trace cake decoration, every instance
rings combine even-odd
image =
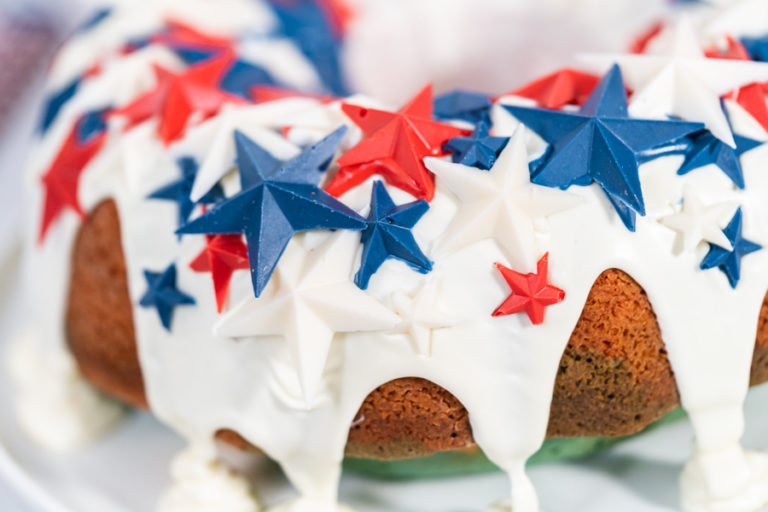
[[[577,113],[504,105],[507,110],[551,145],[546,156],[531,174],[534,184],[566,189],[573,185],[588,185],[595,181],[611,201],[625,226],[634,232],[634,214],[644,216],[646,212],[639,176],[638,153],[670,144],[701,128],[700,124],[670,120],[658,121],[634,118],[629,115],[622,73],[615,65],[601,81]]]
[[[499,263],[495,265],[513,292],[491,315],[495,317],[504,316],[525,312],[534,325],[539,325],[544,322],[545,308],[563,301],[565,297],[564,291],[548,283],[548,252],[537,262],[537,272],[524,274],[517,272]]]
[[[428,202],[421,200],[406,204],[395,205],[382,182],[376,181],[373,185],[370,207],[370,212],[366,221],[367,226],[361,233],[363,248],[360,268],[355,275],[355,283],[362,289],[366,289],[371,277],[387,259],[392,258],[402,261],[418,272],[426,273],[432,270],[432,262],[427,258],[419,247],[411,232],[412,229],[429,208]]]
[[[223,76],[232,64],[234,58],[230,51],[191,66],[181,73],[176,73],[158,66],[156,68],[157,84],[154,89],[140,96],[129,104],[114,111],[112,116],[127,118],[127,128],[131,128],[155,116],[159,117],[157,132],[166,146],[180,137],[193,114],[199,115],[205,118],[214,114],[227,102],[237,101],[235,97],[222,91],[218,85]]]
[[[211,272],[216,297],[217,311],[221,313],[229,295],[229,286],[234,270],[250,270],[247,248],[242,239],[242,235],[224,235],[206,235],[206,246],[196,258],[190,262],[190,268],[197,272]]]
[[[423,157],[443,155],[443,145],[452,138],[467,135],[467,131],[448,124],[433,121],[432,87],[427,85],[410,102],[397,112],[388,112],[345,103],[342,107],[345,114],[364,131],[365,138],[341,157],[338,162],[340,168],[325,188],[331,195],[338,196],[376,174],[381,175],[386,182],[409,193],[419,199],[431,201],[434,196],[434,182],[422,161]]]
[[[483,121],[478,124],[470,137],[458,137],[450,139],[443,147],[444,150],[452,153],[452,159],[454,163],[459,163],[469,166],[487,170],[491,168],[499,154],[503,150],[509,139],[508,137],[495,137],[490,135],[488,125]]]
[[[720,105],[720,96],[747,84],[768,80],[768,63],[715,58],[707,58],[699,43],[690,21],[684,18],[677,25],[672,46],[664,53],[658,54],[589,56],[587,60],[606,65],[617,63],[620,67],[628,85],[635,91],[628,112],[635,117],[665,118],[669,116],[677,116],[687,121],[702,122],[711,133],[730,146],[735,147],[733,136],[727,119]]]
[[[434,99],[434,115],[437,119],[448,120],[454,119],[467,121],[473,124],[477,124],[484,122],[489,125],[491,124],[490,115],[490,110],[493,104],[487,95],[475,92],[462,90],[456,90],[439,96]]]
[[[177,162],[182,174],[180,179],[165,185],[151,193],[148,197],[151,199],[157,199],[174,201],[178,203],[178,227],[180,228],[188,222],[195,208],[198,204],[207,205],[216,203],[224,198],[224,193],[222,188],[217,184],[202,198],[198,201],[194,202],[190,199],[190,195],[199,167],[194,157],[180,157]]]
[[[143,308],[155,308],[162,324],[165,329],[170,331],[173,317],[174,307],[182,305],[193,305],[196,303],[194,298],[178,289],[176,284],[177,272],[175,264],[171,264],[163,272],[155,272],[148,270],[143,271],[146,280],[147,288],[139,303]]]
[[[237,162],[242,190],[238,194],[219,203],[212,209],[178,230],[182,234],[245,234],[248,250],[254,294],[257,298],[263,291],[283,252],[295,233],[315,229],[340,229],[361,230],[367,227],[364,219],[355,212],[317,187],[323,174],[346,132],[343,126],[289,162],[279,161],[241,132],[236,132]]]
[[[688,251],[692,251],[703,241],[719,246],[729,251],[733,249],[730,241],[723,231],[724,219],[731,216],[735,206],[725,202],[713,204],[706,204],[702,201],[698,192],[689,186],[684,189],[680,211],[660,218],[660,222],[666,226],[680,233],[683,241],[683,248]]]
[[[600,77],[589,73],[569,68],[565,68],[554,72],[506,94],[528,98],[536,101],[539,106],[549,109],[558,109],[568,104],[581,105],[586,101],[600,81]]]
[[[461,319],[453,315],[440,310],[437,306],[437,287],[434,283],[428,281],[417,288],[414,293],[395,292],[392,296],[393,311],[399,316],[400,322],[392,329],[392,333],[404,333],[408,335],[416,351],[420,355],[428,357],[432,355],[433,332],[438,329],[453,327],[461,323]]]
[[[45,190],[45,196],[39,234],[38,243],[43,242],[50,227],[60,216],[67,209],[71,210],[81,217],[85,216],[79,200],[79,186],[81,174],[90,161],[97,155],[106,138],[105,132],[97,133],[93,128],[83,129],[91,125],[88,121],[89,116],[85,115],[77,122],[60,148],[56,157],[42,178],[42,183]]]
[[[710,242],[710,249],[700,266],[702,270],[711,269],[717,267],[726,275],[732,288],[736,288],[741,276],[741,258],[749,254],[762,249],[762,246],[743,237],[742,232],[742,209],[739,208],[723,232],[728,239],[731,247],[730,250]]]

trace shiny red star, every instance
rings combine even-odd
[[[242,100],[221,90],[217,85],[234,61],[234,53],[228,50],[212,58],[192,66],[180,73],[175,73],[156,65],[157,87],[142,95],[128,105],[114,111],[112,115],[128,118],[128,129],[154,116],[160,116],[158,127],[158,134],[166,145],[181,137],[192,114],[199,114],[204,119],[216,114],[225,102],[242,102]]]
[[[81,143],[78,139],[78,126],[76,125],[72,130],[48,170],[42,177],[45,195],[41,225],[38,242],[42,243],[51,225],[62,214],[65,209],[69,209],[78,214],[82,219],[85,215],[78,199],[78,193],[80,177],[85,167],[100,150],[106,138],[106,133],[101,133]]]
[[[204,249],[189,265],[191,269],[197,272],[211,272],[213,280],[218,312],[221,313],[228,297],[230,281],[235,270],[250,269],[246,245],[243,241],[241,235],[206,235],[206,245]]]
[[[599,82],[600,77],[570,68],[564,68],[534,81],[516,90],[510,92],[507,94],[525,97],[531,99],[536,100],[541,107],[552,109],[558,109],[567,104],[582,105]]]
[[[430,84],[398,112],[381,111],[344,103],[341,108],[347,116],[362,129],[365,138],[338,160],[339,169],[325,189],[331,194],[337,196],[358,185],[374,174],[380,174],[386,182],[407,192],[419,199],[431,200],[434,195],[434,179],[423,163],[423,157],[444,155],[442,147],[450,138],[469,135],[469,132],[444,123],[437,122],[432,119],[433,108],[432,89]]]
[[[495,264],[512,290],[512,294],[493,312],[492,317],[504,316],[522,312],[526,312],[532,323],[536,325],[541,324],[544,319],[546,307],[563,301],[565,296],[565,291],[548,284],[548,252],[538,261],[536,273],[522,274],[510,269],[499,263]]]
[[[768,94],[768,83],[753,83],[742,87],[725,95],[725,98],[733,99],[743,108],[768,132],[768,103],[766,100],[766,94]],[[738,60],[751,60],[746,48],[738,41],[729,36],[727,38],[727,46],[724,50],[716,49],[711,49],[706,52],[706,56],[710,58],[722,58]]]

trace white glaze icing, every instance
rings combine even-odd
[[[767,152],[761,147],[742,158],[747,189],[740,191],[713,165],[678,177],[679,157],[665,157],[641,167],[640,174],[648,215],[637,219],[637,233],[628,233],[597,186],[575,187],[560,193],[571,208],[563,213],[498,208],[496,220],[543,216],[547,222],[535,222],[528,258],[517,258],[493,229],[479,240],[467,239],[441,254],[439,244],[466,205],[459,175],[454,183],[438,171],[453,164],[431,162],[437,171],[437,193],[428,212],[414,229],[414,237],[435,264],[433,272],[421,276],[399,261],[387,261],[372,278],[365,299],[382,323],[377,331],[327,333],[329,344],[311,348],[328,353],[324,367],[315,366],[310,375],[313,387],[311,408],[306,407],[307,380],[296,365],[297,355],[275,327],[261,331],[261,336],[246,336],[248,329],[226,332],[227,319],[254,303],[248,272],[234,273],[229,304],[242,303],[219,318],[209,275],[192,272],[187,265],[202,249],[202,236],[175,237],[175,204],[145,199],[149,193],[179,176],[175,158],[189,154],[204,163],[197,195],[222,177],[229,194],[238,188],[230,174],[233,149],[227,138],[235,128],[245,131],[281,159],[296,154],[296,146],[266,132],[291,118],[304,120],[303,136],[312,140],[332,130],[339,119],[338,106],[301,98],[252,107],[236,107],[188,131],[185,138],[167,149],[156,139],[152,120],[122,135],[111,125],[108,144],[83,174],[79,197],[87,211],[107,197],[114,197],[119,211],[131,299],[136,305],[145,288],[143,269],[159,270],[176,261],[179,288],[195,296],[198,307],[176,309],[172,333],[163,330],[154,311],[134,307],[137,342],[149,400],[155,414],[196,446],[208,447],[215,430],[233,428],[279,463],[302,496],[283,510],[338,511],[336,491],[348,428],[368,391],[394,378],[420,375],[452,392],[469,410],[475,440],[495,463],[508,473],[512,489],[510,505],[515,512],[538,511],[537,495],[523,468],[526,460],[539,448],[546,431],[552,387],[563,350],[595,278],[607,268],[623,268],[644,287],[656,311],[681,395],[697,435],[695,454],[682,479],[684,508],[693,512],[723,510],[735,503],[752,512],[768,500],[758,492],[768,486],[764,454],[745,454],[739,446],[744,420],[741,405],[746,394],[758,313],[768,285],[768,250],[744,257],[740,285],[734,291],[720,272],[697,270],[707,246],[701,242],[689,251],[675,250],[678,234],[660,221],[678,213],[683,191],[695,190],[705,204],[725,203],[743,206],[745,237],[768,246]],[[38,179],[80,111],[114,102],[126,102],[152,85],[151,62],[176,59],[162,48],[148,48],[131,56],[114,59],[69,103],[36,152],[30,170],[32,205],[40,205]],[[45,341],[45,350],[64,350],[62,327],[70,251],[79,222],[68,212],[51,230],[44,245],[30,250],[30,273],[49,293],[37,312],[35,337]],[[565,301],[548,309],[546,323],[534,327],[524,315],[492,319],[490,314],[510,293],[493,263],[521,268],[547,250],[550,254],[551,282],[567,292]],[[233,506],[257,510],[240,479],[218,468],[208,448],[181,456],[174,472],[175,484],[161,505],[164,511],[204,509],[208,495],[193,497],[190,488],[201,474],[215,480],[197,483],[206,490],[232,492]],[[295,236],[280,266],[263,300],[287,294],[306,253],[332,246],[348,248],[346,255],[321,262],[350,281],[360,257],[357,232],[318,233]],[[373,179],[341,197],[347,205],[365,213]],[[63,56],[56,76],[87,67],[87,58],[73,65]],[[510,118],[494,127],[495,134],[512,136],[518,123]],[[757,128],[737,115],[732,118],[740,132]],[[389,191],[397,204],[414,199],[390,186]],[[505,153],[505,158],[522,147],[522,130]],[[33,208],[28,232],[35,234],[40,210]],[[402,312],[412,304],[419,304],[410,317]],[[529,147],[540,147],[540,141],[529,136]],[[82,38],[104,38],[98,32]]]

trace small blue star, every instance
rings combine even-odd
[[[60,89],[56,90],[47,97],[44,103],[39,128],[39,133],[45,134],[57,117],[64,105],[72,99],[78,91],[82,81],[82,77],[77,77]]]
[[[752,59],[757,61],[768,62],[768,34],[765,35],[757,38],[742,38],[741,42],[744,46],[747,52]]]
[[[388,258],[395,258],[406,263],[418,272],[425,274],[432,270],[432,263],[419,248],[412,234],[411,230],[429,208],[428,202],[421,200],[397,206],[396,207],[382,182],[376,181],[373,187],[369,215],[367,219],[367,227],[363,230],[361,238],[363,246],[361,266],[355,276],[355,282],[359,288],[366,289],[372,276]]]
[[[180,305],[195,305],[195,299],[177,289],[176,282],[176,277],[177,273],[175,264],[170,264],[162,273],[158,273],[145,270],[144,273],[148,288],[146,292],[140,300],[140,305],[146,308],[155,307],[162,323],[166,330],[170,331],[172,320],[174,307]]]
[[[745,185],[744,178],[740,162],[740,155],[763,144],[763,142],[735,134],[734,137],[737,147],[733,148],[706,130],[701,130],[689,136],[691,146],[681,167],[678,171],[678,175],[683,175],[693,170],[713,163],[722,170],[733,182],[739,189],[744,189]]]
[[[346,133],[346,127],[341,127],[293,159],[285,163],[274,158],[265,150],[239,131],[235,131],[235,144],[242,191],[177,230],[180,234],[245,234],[247,244],[254,292],[257,298],[268,282],[285,248],[295,233],[315,229],[338,229],[361,230],[367,226],[365,219],[317,186]]]
[[[729,251],[717,245],[710,243],[710,250],[700,265],[701,270],[705,270],[718,267],[727,277],[732,288],[736,288],[740,277],[741,258],[746,255],[761,249],[763,247],[742,237],[742,211],[740,207],[723,232],[732,244],[733,250]]]
[[[179,229],[187,223],[197,204],[213,204],[224,199],[224,193],[222,188],[217,184],[203,197],[196,203],[190,199],[190,195],[198,170],[198,165],[194,158],[190,157],[182,157],[176,161],[182,172],[182,177],[178,180],[168,184],[151,193],[148,197],[152,199],[170,200],[178,202],[178,223]]]
[[[77,126],[77,139],[79,143],[85,144],[93,137],[101,134],[107,129],[106,116],[112,107],[106,107],[104,108],[95,110],[85,113],[80,120]]]
[[[474,124],[484,122],[489,126],[491,125],[490,114],[492,103],[488,96],[473,92],[457,90],[437,97],[434,101],[434,115],[439,119],[449,120],[454,119],[464,120]]]
[[[509,141],[509,137],[498,137],[490,136],[488,126],[485,122],[480,122],[470,137],[458,137],[451,139],[443,145],[443,150],[452,152],[452,162],[487,170],[491,168],[499,155]]]
[[[620,217],[628,229],[634,230],[636,212],[645,216],[645,208],[639,176],[638,157],[643,152],[673,143],[688,134],[704,128],[703,124],[669,120],[665,121],[633,119],[628,116],[626,93],[619,66],[614,65],[577,113],[504,105],[506,109],[550,144],[546,155],[539,165],[532,168],[532,182],[541,185],[565,189],[573,185],[588,185],[596,181],[614,205]]]

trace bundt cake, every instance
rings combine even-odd
[[[399,105],[357,93],[342,65],[367,12],[395,12],[404,6],[314,0],[166,0],[113,6],[95,14],[62,48],[51,69],[38,140],[30,163],[27,265],[30,319],[12,360],[19,385],[19,416],[32,437],[57,449],[77,444],[107,429],[120,415],[121,403],[148,409],[191,444],[174,465],[174,483],[159,503],[162,511],[259,510],[243,478],[218,464],[215,440],[264,454],[278,463],[301,495],[284,510],[335,511],[342,458],[402,459],[476,447],[510,477],[512,511],[533,512],[540,508],[524,465],[547,438],[620,437],[637,433],[682,405],[696,432],[695,446],[680,481],[685,511],[752,511],[768,506],[768,455],[741,449],[747,387],[768,381],[768,176],[762,143],[768,138],[768,10],[764,1],[746,0],[669,11],[624,54],[585,53],[568,66],[526,83],[526,75],[496,91],[447,90],[435,71],[437,91],[425,84]],[[398,88],[397,70],[377,70]],[[52,434],[48,417],[64,425]]]

